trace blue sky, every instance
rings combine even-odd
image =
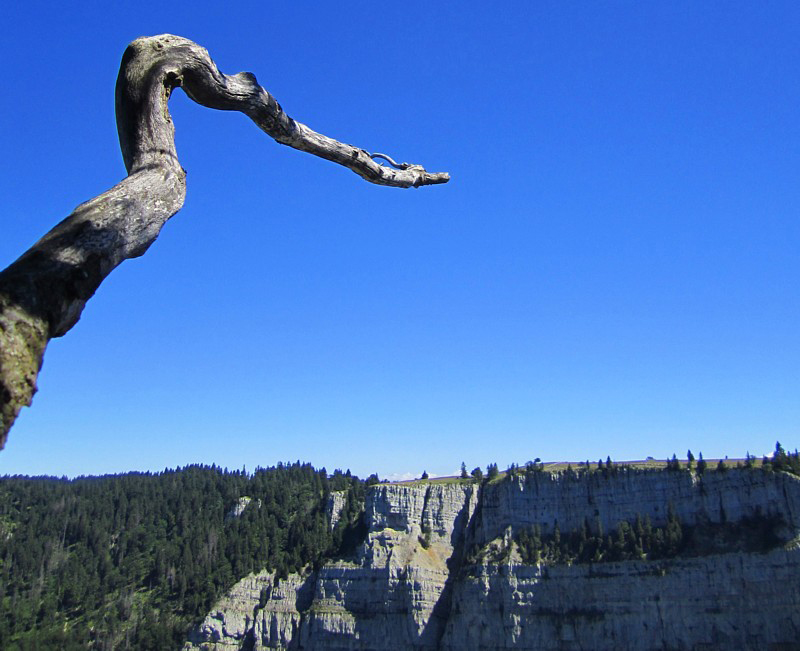
[[[78,204],[125,176],[114,125],[113,89],[123,47],[134,37],[170,31],[201,43],[225,72],[252,71],[293,117],[334,138],[452,174],[449,185],[408,191],[372,186],[343,168],[275,144],[242,115],[204,110],[177,91],[171,102],[181,163],[188,171],[188,201],[144,257],[124,263],[104,283],[71,333],[49,345],[32,409],[23,411],[0,455],[0,473],[74,475],[143,470],[198,463],[250,469],[296,459],[366,475],[449,474],[459,467],[543,460],[662,457],[702,451],[706,457],[769,452],[777,439],[793,450],[800,435],[800,184],[800,83],[800,7],[791,2],[272,3],[32,3],[7,9],[0,50],[8,77],[0,89],[5,172],[0,179],[0,265],[7,265]]]

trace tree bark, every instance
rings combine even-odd
[[[333,140],[290,118],[250,72],[228,76],[219,71],[205,49],[186,39],[168,34],[133,40],[124,53],[116,87],[117,124],[122,154],[129,175],[113,188],[79,206],[0,275],[0,450],[21,407],[30,405],[47,343],[52,338],[62,336],[76,324],[84,307],[105,277],[125,259],[141,256],[155,240],[166,221],[181,209],[185,198],[186,174],[180,165],[174,143],[174,130],[167,101],[175,88],[182,88],[191,99],[210,108],[243,112],[277,142],[346,166],[371,183],[404,188],[448,182],[448,173],[428,174],[421,166],[395,162],[384,154],[373,154],[390,162],[392,168],[379,164],[365,150]]]

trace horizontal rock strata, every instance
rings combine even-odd
[[[793,539],[800,531],[800,479],[788,474],[742,469],[705,473],[620,470],[606,474],[557,475],[541,472],[481,485],[469,481],[376,485],[368,489],[364,515],[369,532],[353,558],[327,563],[317,571],[279,581],[266,572],[243,579],[192,634],[186,649],[422,650],[491,649],[791,649],[800,637],[800,550]],[[670,559],[578,564],[522,564],[512,542],[515,533],[536,525],[543,533],[576,531],[588,520],[612,532],[619,522],[648,517],[654,526],[663,526],[671,509],[686,527],[699,523],[735,523],[746,518],[769,516],[781,522],[782,543],[765,553],[730,552]],[[469,551],[496,545],[511,550],[498,562],[490,554],[468,562]]]

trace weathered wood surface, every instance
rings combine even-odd
[[[124,53],[116,87],[117,124],[122,153],[129,175],[113,188],[79,206],[0,275],[0,449],[21,407],[30,405],[46,346],[51,338],[62,336],[77,322],[84,307],[105,277],[125,259],[141,256],[155,240],[166,221],[183,207],[187,177],[179,162],[174,143],[174,130],[167,103],[173,89],[181,87],[192,100],[210,108],[243,112],[276,141],[345,166],[371,183],[404,188],[448,182],[448,173],[429,173],[418,165],[396,163],[384,154],[373,155],[389,161],[393,167],[381,165],[365,150],[333,140],[290,118],[251,73],[221,74],[205,49],[186,39],[170,34],[133,40]]]

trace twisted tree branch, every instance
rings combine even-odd
[[[242,111],[277,142],[341,164],[372,183],[404,188],[448,182],[448,173],[429,173],[419,165],[401,164],[394,169],[377,163],[365,150],[331,139],[290,118],[251,73],[221,74],[205,49],[182,37],[163,35],[133,40],[123,55],[116,88],[117,125],[123,158],[129,175],[113,188],[81,205],[0,275],[0,449],[21,407],[29,405],[36,390],[36,380],[49,339],[64,335],[78,320],[85,305],[105,277],[124,260],[142,255],[155,240],[164,224],[182,207],[185,196],[185,172],[180,166],[174,144],[174,129],[167,105],[171,92],[180,86],[192,100],[213,109]],[[388,156],[377,155],[395,164]]]

